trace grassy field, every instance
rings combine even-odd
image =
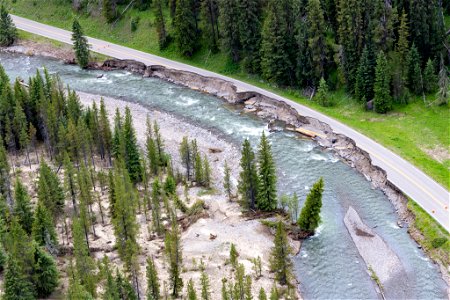
[[[450,190],[449,169],[450,171],[449,107],[438,107],[426,105],[421,98],[416,99],[406,106],[396,106],[394,111],[385,115],[381,115],[365,111],[363,107],[343,92],[335,92],[334,97],[336,105],[330,108],[323,108],[303,97],[298,90],[280,89],[265,82],[256,76],[251,76],[241,71],[238,65],[231,63],[224,53],[212,54],[206,49],[199,49],[193,57],[189,59],[183,57],[178,54],[173,44],[163,51],[158,50],[157,39],[154,24],[154,15],[152,11],[144,11],[130,10],[116,25],[107,25],[102,17],[83,14],[78,17],[87,35],[123,45],[193,65],[245,81],[274,92],[320,111],[354,128],[389,148],[414,164],[446,188]],[[73,18],[76,16],[67,4],[57,5],[52,1],[39,1],[18,0],[10,4],[12,13],[38,21],[70,30]],[[131,20],[139,20],[137,30],[131,32]],[[432,101],[434,96],[429,96],[427,101]],[[447,23],[450,18],[446,17]],[[170,21],[168,26],[170,30]]]

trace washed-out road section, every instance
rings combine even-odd
[[[344,134],[355,141],[358,147],[368,152],[374,164],[385,170],[389,181],[391,182],[422,207],[449,232],[450,221],[449,209],[450,195],[448,191],[413,165],[371,139],[343,124],[321,113],[271,92],[247,83],[225,76],[199,68],[133,49],[94,38],[88,38],[92,51],[119,59],[133,59],[148,65],[159,65],[169,68],[192,72],[207,77],[216,77],[233,83],[240,92],[250,91],[255,92],[288,104],[297,110],[299,114],[315,118],[330,125],[336,133]],[[14,15],[12,17],[18,29],[72,45],[71,32]]]

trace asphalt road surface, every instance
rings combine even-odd
[[[133,59],[148,65],[160,65],[170,68],[194,72],[204,76],[221,78],[234,83],[239,91],[254,91],[267,96],[287,103],[296,109],[300,114],[318,119],[330,125],[335,132],[343,134],[353,139],[359,147],[369,153],[374,164],[386,170],[388,178],[391,182],[422,207],[448,231],[450,226],[449,206],[450,196],[448,191],[413,165],[371,139],[343,124],[321,113],[265,90],[244,82],[202,69],[185,64],[104,41],[92,38],[88,38],[91,50],[108,56],[120,59]],[[71,44],[71,32],[16,16],[12,16],[17,28],[35,34],[66,43]]]

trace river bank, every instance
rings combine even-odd
[[[350,159],[356,155],[360,155],[360,153],[353,153],[358,150],[353,150],[351,143],[345,141],[328,139],[329,135],[326,126],[321,126],[324,124],[314,124],[314,120],[299,120],[299,116],[291,115],[288,108],[278,106],[266,99],[259,99],[255,97],[252,97],[247,100],[246,107],[247,105],[246,111],[256,113],[260,117],[265,117],[271,124],[271,121],[277,118],[283,120],[283,118],[295,120],[296,118],[298,123],[290,123],[300,127],[307,128],[319,134],[315,139],[319,141],[323,139],[323,144],[326,148],[326,143],[337,144],[336,146],[337,150],[341,150],[349,156],[351,156]],[[364,169],[366,159],[363,154],[362,156],[358,158],[356,162],[349,160],[349,164],[353,163],[355,167],[361,166],[359,170]],[[191,88],[203,90],[200,84],[211,84],[207,82],[199,84],[195,79],[190,79]],[[217,93],[223,93],[226,95],[228,87],[225,85],[221,86],[220,83],[216,84],[214,82],[214,88],[218,87],[222,90],[216,90]],[[162,71],[157,67],[152,69],[152,70],[157,72],[152,75],[159,74],[156,78],[167,71]],[[133,66],[130,70],[135,71],[140,71],[140,66]],[[382,179],[372,181],[372,183],[382,182]],[[244,101],[248,95],[237,102]],[[326,134],[325,139],[318,136]],[[345,147],[344,149],[340,149],[340,147]],[[105,67],[109,68],[112,66],[107,66]],[[186,74],[182,74],[184,77]],[[209,92],[213,92],[210,89]],[[232,102],[234,100],[230,98]]]

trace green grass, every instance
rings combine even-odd
[[[422,237],[417,240],[426,252],[427,251],[433,259],[440,260],[444,266],[450,265],[450,234],[441,226],[418,205],[409,198],[408,204],[408,208],[415,216],[415,222],[411,225],[422,233]]]
[[[224,53],[213,54],[204,48],[198,50],[192,58],[186,58],[179,55],[173,43],[164,52],[158,49],[156,32],[154,26],[154,15],[152,11],[144,11],[130,10],[123,19],[113,26],[105,23],[103,17],[91,17],[86,14],[77,16],[87,35],[105,40],[203,68],[241,80],[269,90],[322,112],[352,127],[394,151],[421,169],[444,187],[450,190],[449,172],[450,168],[449,151],[449,107],[430,107],[426,105],[418,98],[406,106],[396,106],[394,111],[385,115],[381,115],[365,111],[363,107],[341,91],[334,93],[336,105],[330,108],[321,107],[302,96],[299,90],[282,89],[271,85],[257,77],[246,74],[235,64],[231,63]],[[58,5],[51,1],[16,0],[16,3],[10,3],[12,13],[41,22],[70,30],[73,19],[75,15],[68,4]],[[443,154],[439,161],[431,156],[426,151],[440,150]],[[140,19],[136,32],[131,32],[131,18]],[[170,32],[170,21],[167,25]],[[446,22],[450,21],[447,15]],[[429,97],[429,102],[434,97]]]

